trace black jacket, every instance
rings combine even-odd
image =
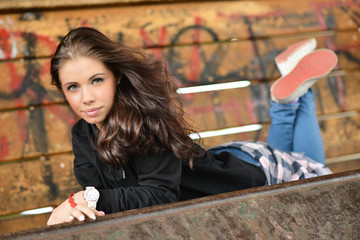
[[[167,203],[188,199],[264,185],[265,181],[265,176],[262,170],[257,167],[240,160],[231,154],[226,152],[216,155],[207,151],[203,158],[194,160],[193,170],[190,169],[187,163],[177,158],[169,151],[164,151],[160,154],[154,155],[140,155],[129,156],[129,161],[126,167],[116,170],[112,170],[110,166],[101,161],[92,143],[92,139],[94,132],[94,125],[87,124],[83,119],[76,123],[72,129],[72,137],[73,149],[75,157],[74,164],[74,173],[80,185],[84,188],[87,186],[94,186],[100,191],[100,198],[98,202],[97,209],[106,213],[110,213]]]

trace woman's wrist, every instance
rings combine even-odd
[[[83,204],[87,205],[87,201],[85,199],[83,195],[84,195],[84,190],[82,190],[73,195],[73,200],[76,204],[80,204],[84,205]]]
[[[84,192],[84,199],[86,200],[87,204],[88,207],[92,209],[96,209],[96,205],[98,200],[100,196],[100,194],[98,190],[93,186],[87,186]]]

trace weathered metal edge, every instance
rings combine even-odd
[[[265,196],[271,194],[277,194],[294,190],[298,190],[304,188],[316,187],[316,186],[334,182],[349,181],[356,178],[360,178],[360,169],[356,170],[332,174],[313,178],[278,184],[247,189],[199,198],[191,200],[161,205],[111,214],[97,219],[96,221],[88,220],[81,222],[68,223],[51,226],[46,226],[0,235],[0,239],[28,239],[49,238],[49,237],[65,233],[75,232],[80,229],[105,226],[109,224],[121,224],[122,222],[137,221],[143,219],[147,219],[162,215],[175,214],[182,211],[197,208],[204,208],[213,205],[220,205],[243,199],[252,198],[256,198],[260,196]]]

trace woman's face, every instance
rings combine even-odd
[[[65,96],[70,106],[76,114],[90,124],[96,124],[99,128],[109,113],[113,105],[116,89],[116,81],[114,76],[110,70],[106,68],[102,62],[93,58],[85,57],[81,57],[76,59],[66,61],[64,65],[59,70],[59,76],[62,89]]]

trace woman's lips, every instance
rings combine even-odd
[[[84,112],[87,116],[92,117],[97,115],[101,108],[101,107],[97,108],[93,108],[85,110]]]

